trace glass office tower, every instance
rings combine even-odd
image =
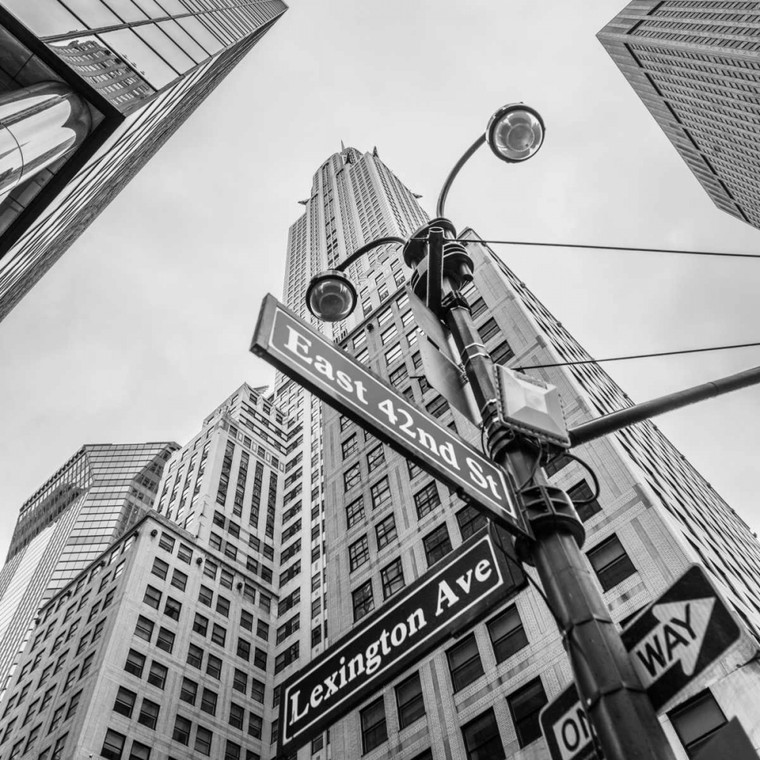
[[[4,0],[0,1],[0,179],[0,320],[8,313],[131,178],[288,8],[281,0],[43,0]]]
[[[760,84],[759,40],[756,33],[760,17],[760,7],[750,2],[707,2],[699,0],[637,0],[624,7],[598,34],[598,38],[629,83],[717,207],[729,214],[756,227],[760,227],[760,153],[757,146],[760,133],[760,108],[757,95]]]
[[[45,483],[21,508],[4,567],[0,571],[0,690],[4,686],[39,608],[83,569],[153,505],[164,465],[178,445],[172,443],[120,444],[85,445]]]

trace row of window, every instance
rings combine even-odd
[[[541,736],[539,714],[548,701],[540,678],[536,678],[506,697],[520,747],[526,746]],[[499,760],[505,756],[493,710],[489,709],[463,727],[462,732],[468,760]],[[402,729],[426,714],[419,674],[416,673],[395,687],[395,696],[399,725]],[[359,712],[363,750],[365,754],[385,742],[388,738],[384,699],[380,697]],[[432,751],[428,750],[414,759],[432,758]]]

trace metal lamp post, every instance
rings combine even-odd
[[[485,134],[479,137],[456,164],[445,181],[437,203],[437,217],[406,240],[399,238],[382,238],[359,249],[337,269],[314,277],[307,291],[307,303],[312,314],[327,321],[338,321],[349,315],[356,304],[356,291],[342,272],[361,255],[376,246],[393,242],[404,245],[404,261],[413,268],[412,289],[450,330],[481,414],[491,460],[507,471],[535,538],[518,537],[516,548],[522,560],[536,567],[550,606],[559,626],[568,652],[580,697],[595,729],[607,760],[671,760],[674,756],[654,710],[636,674],[594,578],[589,562],[580,551],[586,534],[569,497],[561,490],[548,485],[541,469],[543,449],[528,435],[517,432],[502,418],[492,360],[479,335],[461,289],[473,276],[472,260],[456,237],[455,227],[444,216],[445,201],[452,182],[471,155],[486,142],[501,160],[514,164],[534,156],[543,143],[545,128],[539,113],[523,104],[512,104],[499,109],[490,120]]]

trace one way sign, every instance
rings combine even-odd
[[[656,710],[662,707],[692,680],[722,655],[739,639],[741,631],[728,609],[702,568],[694,564],[658,599],[651,604],[625,628],[622,634],[623,642]]]

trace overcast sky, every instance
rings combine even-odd
[[[443,178],[500,104],[521,100],[541,110],[549,130],[541,153],[521,166],[506,166],[484,149],[466,166],[449,195],[447,213],[458,227],[472,226],[485,238],[733,251],[759,253],[760,232],[716,209],[595,38],[596,32],[625,5],[621,0],[507,0],[294,0],[287,13],[0,326],[0,506],[0,559],[5,553],[20,505],[83,444],[175,440],[182,444],[199,430],[203,418],[241,383],[268,384],[273,372],[247,351],[263,294],[281,292],[288,227],[303,210],[296,202],[309,196],[313,171],[344,142],[364,152],[373,148],[432,213]],[[760,261],[499,246],[501,255],[595,358],[760,340],[757,321]],[[749,389],[659,418],[658,425],[751,526],[760,529],[756,491],[760,389]],[[760,348],[603,365],[636,402],[760,364]]]

